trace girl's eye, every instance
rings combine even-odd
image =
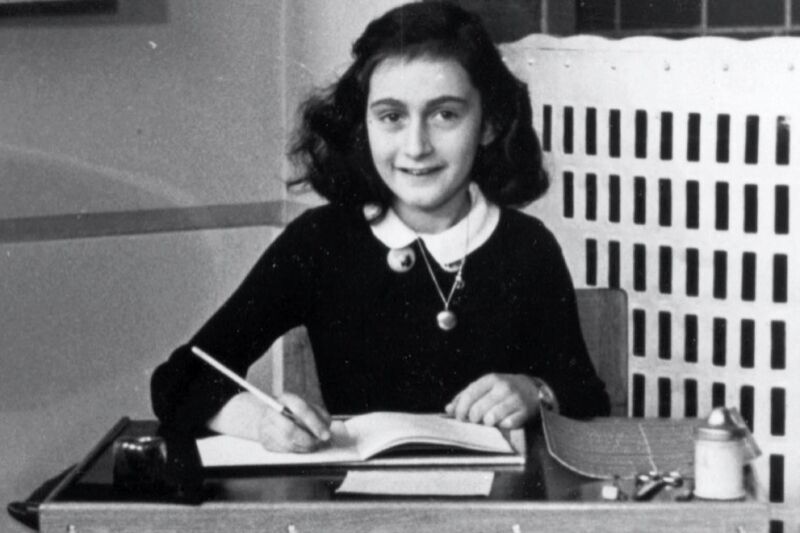
[[[448,109],[443,109],[438,111],[434,115],[434,120],[438,122],[445,123],[451,123],[457,121],[460,117],[459,113],[455,111]]]
[[[402,118],[400,112],[388,112],[380,115],[379,118],[382,122],[393,123],[399,122]]]

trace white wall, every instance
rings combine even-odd
[[[53,19],[51,24],[10,19],[0,33],[0,93],[4,95],[0,108],[0,145],[8,154],[3,159],[4,173],[0,198],[0,213],[5,217],[97,210],[212,203],[230,203],[280,195],[279,165],[284,134],[279,111],[285,88],[281,85],[283,64],[276,52],[282,49],[283,1],[229,2],[162,0],[164,13],[154,22],[103,23],[86,16],[82,25],[71,18]],[[81,197],[70,196],[71,180],[79,180],[83,172],[104,173],[110,186],[124,193]],[[132,0],[121,2],[120,20],[131,10]],[[66,165],[70,175],[64,178],[56,174]],[[59,194],[46,193],[55,187]]]

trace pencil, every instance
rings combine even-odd
[[[244,389],[252,394],[263,403],[272,409],[278,412],[315,438],[317,438],[315,434],[287,407],[271,396],[267,394],[222,364],[209,354],[197,346],[192,346],[191,351],[198,357],[214,368],[222,374]]]

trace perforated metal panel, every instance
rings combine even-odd
[[[714,405],[739,407],[765,453],[754,465],[760,498],[774,502],[777,516],[789,520],[790,509],[800,503],[800,317],[800,285],[796,281],[800,257],[800,134],[792,130],[792,119],[800,119],[800,39],[785,37],[746,42],[712,37],[673,41],[649,37],[611,41],[595,37],[558,38],[535,35],[502,48],[507,62],[530,87],[535,125],[542,141],[553,182],[549,195],[529,208],[558,235],[577,286],[620,286],[628,292],[630,313],[630,404],[632,416],[705,416]]]

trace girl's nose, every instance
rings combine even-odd
[[[407,156],[414,158],[418,158],[429,154],[432,150],[432,146],[428,129],[424,121],[413,121],[407,129],[405,139],[404,150]]]

